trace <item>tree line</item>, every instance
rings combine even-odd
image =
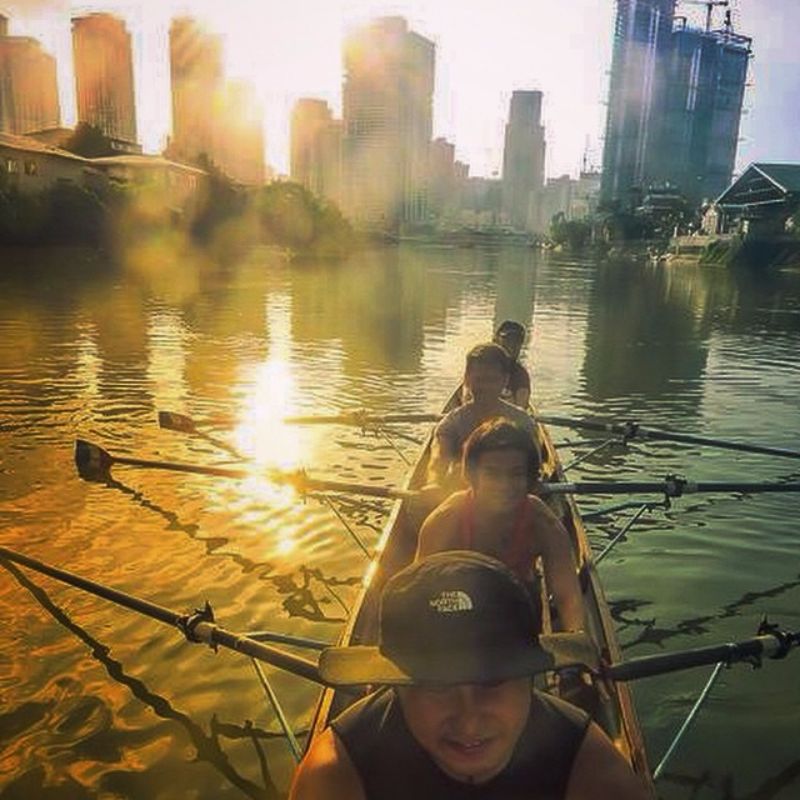
[[[195,245],[201,247],[211,244],[220,230],[235,223],[239,241],[276,245],[289,251],[292,256],[310,258],[342,258],[350,253],[355,243],[353,228],[335,204],[317,197],[297,183],[275,182],[257,188],[245,187],[232,181],[202,154],[194,165],[204,170],[207,176],[183,215],[167,207],[158,192],[135,184],[120,186],[107,181],[97,181],[85,186],[62,182],[36,193],[21,191],[0,167],[0,244],[83,244],[101,246],[112,244],[122,236],[131,236],[166,227],[181,228]],[[92,126],[81,124],[63,148],[89,159],[116,154],[103,134]]]

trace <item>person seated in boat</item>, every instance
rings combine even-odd
[[[482,423],[469,437],[464,447],[462,471],[470,488],[454,493],[431,513],[421,527],[416,558],[446,550],[475,550],[500,559],[529,587],[534,597],[540,597],[535,563],[541,557],[547,587],[554,601],[558,627],[564,630],[578,630],[584,626],[583,606],[568,534],[559,520],[541,499],[531,494],[539,477],[541,468],[539,451],[528,433],[509,421],[498,417]]]
[[[501,323],[496,332],[493,341],[501,346],[508,352],[511,362],[508,382],[502,398],[523,409],[528,409],[531,393],[531,379],[528,371],[519,361],[520,352],[526,336],[526,329],[522,324],[512,320],[506,320]]]
[[[495,343],[479,344],[470,350],[466,357],[464,383],[470,398],[467,402],[450,411],[437,425],[434,431],[428,474],[428,483],[451,490],[461,485],[460,465],[463,445],[473,430],[485,420],[495,417],[504,417],[517,424],[533,438],[535,434],[535,425],[529,414],[501,398],[501,393],[507,384],[510,370],[510,357],[503,347]]]
[[[531,380],[528,371],[519,361],[519,357],[526,333],[525,326],[513,320],[505,320],[500,325],[494,335],[493,342],[503,347],[510,357],[510,370],[507,384],[501,395],[504,400],[523,409],[527,409],[530,400],[531,390]],[[462,383],[462,402],[467,402],[470,398],[469,391]]]
[[[289,800],[407,800],[462,800],[466,798],[543,798],[566,800],[644,800],[649,796],[643,782],[599,726],[583,710],[533,688],[533,674],[550,669],[591,662],[594,648],[582,633],[539,636],[530,599],[522,584],[502,563],[476,552],[450,552],[433,555],[399,571],[384,587],[379,616],[380,645],[329,648],[320,655],[320,675],[331,685],[381,687],[354,703],[315,737],[295,773]]]

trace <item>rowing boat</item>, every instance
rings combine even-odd
[[[340,639],[340,645],[369,645],[377,643],[379,597],[387,580],[414,558],[421,518],[411,499],[396,501],[381,535],[375,555],[366,572],[361,591]],[[617,748],[641,777],[655,796],[640,726],[628,686],[594,675],[582,676],[580,680],[560,680],[558,676],[549,674],[539,678],[543,688],[583,707],[609,736]],[[583,522],[572,495],[551,495],[544,500],[562,522],[570,537],[582,592],[588,634],[601,660],[614,663],[620,661],[620,651],[607,601],[600,583]],[[322,693],[313,718],[308,744],[328,726],[330,721],[354,701],[354,694],[328,687]],[[537,421],[536,432],[542,456],[542,478],[543,482],[564,481],[564,470],[547,429]],[[410,490],[418,489],[425,484],[432,441],[432,430],[403,488]],[[455,393],[445,406],[444,414],[459,402]],[[549,627],[549,615],[544,613],[545,633]]]

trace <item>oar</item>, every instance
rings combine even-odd
[[[240,479],[260,475],[269,480],[291,485],[300,490],[321,490],[392,499],[409,499],[417,496],[417,492],[388,486],[379,486],[314,478],[301,471],[265,470],[261,473],[244,469],[201,465],[118,456],[114,456],[98,445],[78,439],[75,445],[75,461],[80,475],[89,481],[107,476],[114,465],[120,465]],[[685,494],[704,493],[753,493],[800,492],[800,482],[769,483],[765,482],[694,482],[674,476],[668,476],[661,482],[626,482],[545,483],[540,485],[538,492],[543,495],[556,494],[612,494],[657,493],[676,498]]]
[[[737,662],[748,661],[758,664],[761,657],[780,659],[786,656],[792,648],[800,646],[800,631],[792,632],[780,631],[777,627],[763,621],[759,629],[758,635],[752,638],[732,643],[727,643],[657,655],[635,658],[603,668],[603,673],[616,681],[628,681],[718,663],[729,665]]]
[[[800,458],[800,451],[709,437],[700,436],[665,430],[644,427],[635,422],[616,423],[602,422],[598,420],[545,415],[536,415],[536,420],[544,424],[559,427],[564,427],[611,433],[622,436],[628,440],[636,438],[658,441],[669,441],[713,447],[743,452],[793,458]]]
[[[536,421],[546,425],[612,433],[630,440],[635,438],[668,441],[714,447],[743,452],[793,458],[800,458],[800,451],[710,437],[705,437],[673,431],[643,427],[636,422],[629,421],[624,423],[606,422],[588,418],[575,418],[543,414],[534,414]],[[355,411],[334,415],[303,416],[286,418],[284,422],[292,424],[338,424],[363,425],[395,422],[422,423],[437,422],[442,415],[428,413],[404,414],[372,415],[364,411]]]
[[[314,478],[306,474],[303,470],[285,471],[274,469],[266,469],[262,471],[174,462],[118,456],[113,455],[100,446],[78,438],[75,443],[75,461],[79,474],[88,481],[106,477],[113,466],[119,465],[240,479],[259,476],[272,481],[291,485],[300,490],[318,490],[347,493],[392,499],[403,499],[416,496],[415,492],[398,488]]]
[[[222,647],[244,654],[319,684],[325,684],[314,662],[254,640],[246,636],[231,632],[216,625],[210,605],[206,603],[206,608],[189,615],[182,615],[163,607],[37,560],[5,547],[0,547],[0,557],[25,566],[38,572],[151,618],[179,629],[189,641],[206,643],[213,648]]]
[[[244,460],[244,456],[240,453],[233,446],[222,440],[209,434],[198,427],[193,419],[186,415],[177,412],[165,411],[158,411],[158,418],[159,426],[165,429],[193,435],[225,451],[237,459]]]
[[[182,615],[160,606],[35,559],[0,545],[0,558],[23,565],[37,572],[179,629],[190,642],[200,642],[241,653],[322,685],[328,685],[321,676],[316,663],[253,640],[247,636],[231,632],[216,625],[210,605],[189,615]],[[742,661],[757,663],[763,657],[778,659],[785,657],[792,649],[800,645],[800,632],[785,632],[763,621],[757,636],[742,641],[632,659],[628,661],[601,667],[601,674],[616,681],[634,680],[715,663],[731,664]]]

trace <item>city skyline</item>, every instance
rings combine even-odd
[[[119,15],[128,25],[134,41],[135,85],[149,87],[136,93],[141,141],[150,153],[162,149],[170,129],[169,74],[167,32],[171,15],[192,13],[225,39],[225,64],[231,76],[252,80],[265,111],[267,160],[285,174],[289,172],[289,121],[293,105],[300,96],[326,99],[336,116],[341,114],[343,39],[352,28],[381,14],[402,14],[411,27],[437,44],[437,63],[433,134],[455,143],[457,158],[470,164],[472,175],[500,174],[508,105],[513,90],[537,89],[545,93],[543,121],[548,131],[547,176],[577,172],[588,140],[592,164],[600,164],[614,9],[613,0],[575,0],[568,11],[551,12],[552,4],[538,2],[506,12],[482,0],[467,0],[455,9],[451,3],[420,0],[382,4],[359,0],[333,0],[306,0],[286,9],[276,3],[258,7],[246,0],[231,0],[222,10],[206,0],[164,3],[117,0],[77,4],[64,0],[17,0],[3,5],[11,17],[11,34],[36,36],[58,60],[63,122],[75,122],[74,84],[69,46],[69,17],[102,9]],[[787,41],[793,20],[800,24],[800,5],[781,0],[741,2],[735,18],[739,30],[753,36],[756,57],[753,68],[754,92],[747,98],[737,168],[755,160],[800,160],[800,143],[794,141],[788,106],[800,92],[800,60]]]

